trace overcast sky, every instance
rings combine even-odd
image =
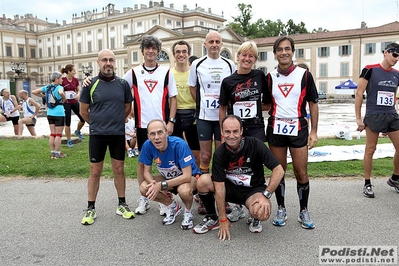
[[[192,1],[182,0],[168,1],[164,1],[164,6],[168,7],[172,2],[175,9],[182,10],[183,4],[187,4],[188,9],[194,9],[196,1],[199,7],[204,8],[207,12],[210,7],[213,13],[220,15],[224,12],[224,17],[228,22],[232,22],[232,16],[238,16],[240,13],[237,7],[239,3],[251,4],[254,18],[251,22],[255,22],[258,19],[277,21],[279,19],[285,23],[291,18],[296,24],[304,22],[308,32],[320,27],[332,31],[359,28],[362,21],[365,21],[368,27],[374,27],[393,22],[398,20],[398,0],[335,0],[331,1],[307,0],[264,1],[222,0],[217,1],[211,0]],[[43,20],[47,17],[49,22],[56,22],[61,23],[65,19],[70,24],[73,12],[79,14],[83,11],[91,10],[95,9],[100,10],[109,3],[115,4],[115,9],[122,11],[124,7],[134,7],[135,4],[144,4],[149,5],[149,1],[105,0],[94,0],[75,1],[65,0],[61,1],[49,0],[31,1],[33,0],[19,0],[15,1],[5,0],[1,0],[0,12],[8,17],[12,18],[16,15],[24,15],[29,13]]]

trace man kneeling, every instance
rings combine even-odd
[[[182,211],[180,204],[166,195],[168,191],[179,195],[185,206],[184,218],[181,224],[181,229],[189,229],[193,227],[193,217],[192,213],[193,193],[196,192],[196,178],[201,174],[195,163],[195,159],[187,143],[181,138],[172,136],[168,136],[165,122],[161,120],[156,119],[149,122],[147,128],[148,139],[143,145],[139,157],[139,162],[144,164],[144,180],[140,186],[140,190],[141,194],[149,199],[162,203],[167,206],[167,211],[166,216],[163,220],[163,225],[169,225],[174,223],[175,219]],[[152,175],[151,167],[153,160],[160,174],[155,176]]]
[[[222,120],[221,131],[224,142],[221,146],[217,148],[213,156],[212,169],[212,177],[208,175],[202,175],[197,181],[197,187],[198,193],[208,213],[200,224],[194,227],[193,231],[200,234],[219,228],[218,236],[220,240],[230,239],[230,229],[231,225],[227,217],[225,210],[225,202],[231,202],[239,204],[244,204],[248,209],[250,213],[250,217],[247,221],[251,232],[258,233],[262,231],[262,226],[260,221],[264,221],[268,219],[270,215],[271,207],[270,197],[279,184],[284,174],[284,170],[278,161],[262,141],[253,137],[242,137],[243,130],[242,121],[238,116],[232,115],[228,115]],[[273,171],[270,180],[268,187],[265,182],[263,165]],[[219,216],[217,216],[215,206],[215,197]]]

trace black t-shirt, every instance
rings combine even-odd
[[[212,173],[212,180],[218,182],[225,182],[227,179],[237,186],[242,186],[253,187],[262,186],[265,184],[264,171],[264,166],[271,170],[278,166],[279,162],[264,143],[258,139],[253,137],[244,137],[244,146],[236,155],[226,147],[227,143],[224,143],[217,148],[213,156]]]
[[[227,107],[227,113],[236,115],[242,118],[244,127],[253,127],[264,126],[264,119],[262,115],[262,103],[261,99],[262,95],[267,89],[267,82],[266,77],[263,71],[253,69],[249,74],[238,74],[237,71],[230,76],[223,79],[221,86],[219,104]]]

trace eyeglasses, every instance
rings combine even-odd
[[[102,61],[100,62],[107,63],[109,60],[110,63],[114,63],[116,61],[114,60],[116,59],[112,58],[107,59],[109,58],[103,58],[99,60]]]
[[[150,132],[149,135],[151,137],[155,137],[157,135],[161,137],[165,134],[165,131],[164,130],[160,130],[156,132]]]

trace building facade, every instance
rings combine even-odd
[[[206,54],[203,44],[207,33],[212,30],[218,30],[223,38],[222,56],[235,60],[238,47],[246,40],[224,25],[226,21],[222,15],[214,14],[211,9],[206,10],[197,6],[191,10],[185,4],[182,10],[176,10],[173,3],[166,7],[163,2],[149,1],[148,6],[143,4],[132,7],[125,7],[120,12],[113,3],[101,8],[73,14],[71,23],[67,24],[65,20],[60,23],[50,23],[46,20],[39,19],[30,14],[8,18],[0,18],[0,80],[10,79],[15,92],[22,88],[21,82],[28,82],[31,89],[48,83],[50,74],[54,71],[59,70],[67,64],[74,64],[77,70],[77,77],[81,80],[88,69],[92,69],[93,76],[98,73],[97,54],[101,49],[108,48],[114,51],[117,60],[116,67],[117,75],[122,76],[130,68],[142,63],[143,59],[139,46],[142,35],[149,34],[157,36],[162,42],[162,49],[158,62],[173,67],[174,61],[171,49],[172,44],[179,40],[186,40],[192,47],[192,54],[202,56]],[[366,65],[382,62],[382,51],[389,42],[399,42],[399,23],[395,22],[369,29],[363,21],[360,28],[328,32],[321,31],[313,33],[291,35],[295,42],[295,50],[294,63],[305,63],[313,74],[319,90],[326,92],[329,96],[343,92],[335,90],[335,86],[349,79],[357,82],[360,71]],[[276,67],[277,63],[272,52],[273,44],[277,37],[253,39],[259,46],[259,60],[256,66],[267,73]],[[13,62],[25,62],[24,69],[18,76],[11,64]]]

